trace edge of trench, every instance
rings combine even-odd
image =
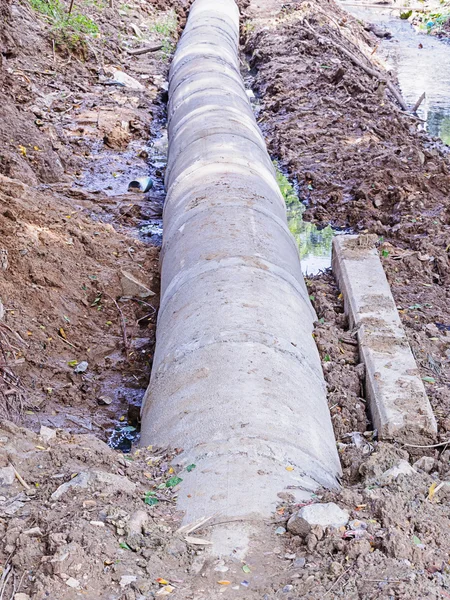
[[[320,359],[312,334],[315,317],[303,279],[298,252],[288,228],[284,203],[276,182],[274,169],[257,125],[241,76],[238,52],[239,36],[239,12],[234,0],[195,0],[171,66],[169,78],[169,152],[166,176],[167,197],[164,215],[161,304],[156,333],[157,341],[151,378],[142,409],[141,443],[182,447],[176,462],[184,468],[177,505],[185,514],[184,525],[209,517],[219,520],[211,532],[212,552],[216,555],[246,556],[252,539],[257,539],[276,508],[280,493],[288,491],[300,502],[308,502],[319,487],[337,488],[341,470],[327,400]],[[189,115],[200,111],[203,119],[192,119],[188,127]],[[191,463],[197,466],[193,472],[186,470]]]

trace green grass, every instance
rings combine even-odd
[[[174,10],[170,10],[153,22],[150,26],[150,31],[154,32],[161,41],[163,47],[162,50],[165,57],[167,58],[175,51],[175,43],[178,23],[176,14]]]
[[[75,7],[71,14],[68,13],[65,6],[61,0],[29,0],[31,6],[34,10],[42,15],[49,21],[55,41],[60,44],[66,44],[71,48],[83,43],[85,36],[97,36],[99,32],[99,27],[91,18],[82,13]]]

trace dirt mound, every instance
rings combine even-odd
[[[300,198],[306,205],[305,219],[378,235],[384,266],[437,417],[440,421],[441,432],[446,436],[450,406],[449,380],[450,314],[448,303],[450,224],[448,199],[450,190],[449,159],[448,148],[421,131],[416,118],[401,111],[386,87],[349,59],[343,50],[349,50],[362,63],[372,68],[383,69],[372,62],[376,42],[358,21],[329,1],[324,3],[303,2],[284,5],[269,27],[248,28],[246,50],[251,53],[250,64],[254,70],[256,91],[261,97],[261,125],[273,156],[278,158],[298,185]]]

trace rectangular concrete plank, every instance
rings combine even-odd
[[[381,439],[399,439],[403,441],[415,442],[433,438],[437,431],[437,425],[417,366],[404,330],[377,250],[371,236],[342,235],[334,238],[332,264],[333,272],[344,298],[345,311],[348,316],[351,328],[356,328],[361,358],[366,368],[366,395],[373,423]]]

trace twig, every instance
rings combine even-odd
[[[121,321],[121,325],[123,337],[123,340],[125,351],[128,359],[128,355],[129,345],[127,335],[126,324],[123,312],[117,302],[113,297],[108,294],[106,294],[113,302],[117,309],[119,313]]]
[[[426,96],[426,95],[425,91],[419,98],[416,103],[412,109],[411,113],[416,113],[420,106],[424,100]]]
[[[352,568],[353,567],[350,567],[344,571],[335,581],[331,586],[325,593],[323,597],[326,597],[338,583]]]
[[[15,475],[18,480],[22,485],[25,489],[30,489],[30,487],[25,481],[19,473],[15,467],[12,463],[9,463],[12,467],[15,473]]]
[[[70,2],[69,10],[68,12],[70,16],[74,3],[74,0],[72,0]]]
[[[157,45],[149,47],[141,48],[134,50],[127,50],[127,54],[131,55],[132,56],[136,56],[144,54],[158,51],[162,49],[163,48],[163,44],[157,44]]]
[[[309,30],[314,36],[314,37],[319,40],[321,36],[326,42],[333,45],[353,62],[357,66],[363,69],[370,76],[386,83],[388,88],[399,104],[402,109],[406,112],[408,112],[408,107],[400,93],[389,79],[376,70],[366,65],[351,52],[338,43],[315,32],[313,28],[308,21],[305,20],[304,23]]]
[[[443,442],[431,445],[422,445],[406,444],[408,443],[403,444],[403,447],[419,448],[423,449],[430,448],[435,448],[449,444],[450,444],[450,440],[448,440]]]

